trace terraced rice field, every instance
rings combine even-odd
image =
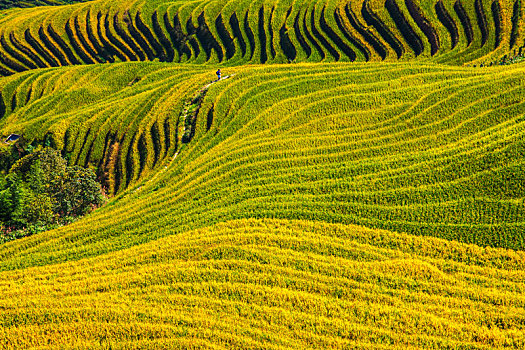
[[[105,1],[97,0],[71,6],[35,8],[9,12],[0,21],[0,74],[7,75],[36,68],[121,61],[151,61],[242,64],[249,63],[324,62],[374,61],[422,58],[432,58],[435,62],[485,64],[510,54],[522,53],[524,45],[523,21],[521,0],[509,1],[444,1],[419,3],[413,0],[380,2],[371,0],[352,2],[330,0],[317,3],[304,3],[292,1],[271,1],[260,4],[243,1],[220,2],[216,1],[182,3],[160,0],[148,2],[125,0]]]
[[[97,167],[101,177],[107,177],[111,193],[122,194],[117,207],[131,209],[130,217],[109,207],[92,220],[104,222],[103,216],[125,225],[115,230],[128,230],[131,217],[152,222],[167,220],[178,229],[194,227],[194,221],[215,223],[219,220],[252,217],[275,217],[358,224],[414,234],[431,235],[471,243],[518,249],[524,249],[523,223],[523,133],[525,70],[522,66],[479,70],[433,65],[392,64],[370,65],[349,64],[240,67],[230,69],[234,77],[211,85],[203,101],[194,128],[195,137],[188,145],[180,141],[185,123],[180,112],[184,102],[208,81],[214,70],[197,67],[175,67],[151,63],[122,64],[52,69],[5,78],[4,101],[15,101],[7,108],[1,133],[15,132],[36,139],[52,138],[74,164]],[[128,83],[138,76],[142,78],[131,88]]]
[[[524,254],[515,252],[482,248],[442,240],[423,238],[358,227],[300,221],[251,219],[223,223],[204,229],[194,230],[95,258],[2,273],[0,300],[3,310],[0,339],[5,348],[32,348],[42,344],[54,348],[181,348],[301,349],[356,348],[364,349],[413,348],[464,348],[469,349],[520,348],[525,345],[521,323],[524,317],[523,284]]]
[[[29,139],[51,139],[73,164],[98,167],[100,177],[105,177],[108,182],[110,193],[117,193],[167,157],[173,156],[180,144],[175,138],[180,121],[179,115],[185,99],[202,85],[209,73],[197,67],[170,68],[157,64],[140,65],[118,64],[32,71],[2,80],[4,105],[2,111],[6,125],[5,129],[19,132]]]
[[[0,135],[20,134],[26,142],[48,142],[61,151],[71,164],[94,168],[109,197],[108,204],[67,226],[0,245],[0,349],[63,348],[94,349],[207,348],[270,349],[397,349],[401,348],[468,349],[524,348],[525,228],[525,64],[486,67],[504,57],[519,56],[525,43],[521,1],[332,1],[200,2],[97,0],[65,6],[48,6],[2,11],[0,24]],[[228,79],[214,81],[218,67]]]
[[[36,137],[49,134],[77,164],[105,166],[105,173],[120,185],[113,188],[117,195],[109,204],[70,226],[2,245],[0,256],[4,291],[5,339],[14,348],[50,341],[56,346],[67,344],[129,346],[131,341],[142,347],[172,343],[164,338],[178,337],[180,349],[192,342],[204,348],[229,344],[236,348],[279,347],[339,347],[351,345],[398,347],[404,344],[423,347],[464,346],[479,347],[506,344],[519,348],[523,343],[520,307],[522,253],[467,245],[364,228],[382,228],[419,235],[434,236],[487,246],[523,249],[523,171],[523,94],[525,74],[524,66],[479,69],[398,63],[380,64],[312,64],[229,68],[233,77],[210,85],[202,102],[191,143],[180,143],[184,121],[179,111],[215,71],[201,66],[169,66],[159,63],[122,63],[113,65],[47,69],[3,79],[4,101],[17,100],[14,110],[6,106],[2,127]],[[204,244],[198,242],[229,220],[242,237],[246,225],[262,226],[260,236],[273,241],[271,249],[251,240],[243,245],[230,237]],[[337,243],[355,250],[356,243],[368,245],[366,259],[354,252],[342,262],[335,262],[341,249],[310,232],[312,243],[293,220],[301,220],[299,226],[321,225],[315,231],[332,236],[331,229],[355,233]],[[346,278],[355,267],[329,272],[336,267],[360,265],[365,277],[355,277],[373,297],[359,295]],[[146,247],[155,251],[143,272],[122,262],[123,253],[135,262]],[[27,278],[34,283],[34,308],[18,288],[27,288]],[[412,282],[383,281],[376,273],[390,275],[394,271]],[[385,246],[383,235],[419,242]],[[50,288],[60,293],[61,307],[42,288],[49,277]],[[284,223],[291,232],[267,233],[265,226]],[[452,246],[458,250],[451,262],[439,252]],[[439,262],[420,258],[422,243]],[[284,259],[291,279],[274,280],[284,266]],[[189,259],[209,272],[198,272],[183,263]],[[313,271],[329,278],[321,290]],[[399,258],[384,257],[372,264],[385,249]],[[250,270],[231,259],[252,261]],[[285,305],[274,305],[269,299],[281,300],[286,293]],[[420,307],[425,308],[424,321],[415,316]],[[124,272],[111,266],[109,260],[122,264]],[[48,317],[52,324],[41,328],[42,317]],[[273,221],[243,221],[252,218],[273,218]],[[455,292],[440,289],[443,284],[456,287]],[[475,267],[471,281],[463,272]],[[77,274],[95,263],[87,276]],[[177,243],[188,247],[183,252],[173,248]],[[421,305],[414,306],[412,287]],[[249,327],[236,317],[252,319]],[[323,318],[314,322],[322,304]],[[258,276],[247,279],[245,274],[252,270]],[[260,255],[270,249],[277,257]],[[311,250],[323,249],[323,259]],[[156,142],[151,129],[159,129]],[[505,274],[512,274],[512,288]],[[113,280],[100,276],[111,272]],[[453,293],[459,301],[445,298]],[[62,328],[74,318],[75,325]],[[128,86],[138,75],[141,80]],[[393,289],[404,296],[391,295]],[[164,253],[171,257],[163,263]]]

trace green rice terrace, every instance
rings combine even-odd
[[[33,234],[18,234],[0,220],[0,349],[525,349],[525,36],[525,10],[521,0],[436,0],[204,1],[133,0],[45,1],[0,1],[0,156],[18,157],[46,145],[58,150],[70,165],[92,170],[105,195],[105,203],[83,216]],[[1,186],[9,171],[3,167]]]

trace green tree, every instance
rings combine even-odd
[[[25,195],[24,201],[23,212],[23,217],[27,223],[35,224],[44,226],[53,224],[56,220],[56,216],[53,210],[53,206],[51,198],[45,194],[39,193],[35,193],[31,191],[27,191]]]
[[[77,166],[67,167],[65,172],[60,180],[60,186],[55,187],[58,191],[51,193],[55,200],[57,207],[57,212],[64,216],[78,216],[86,214],[93,207],[101,205],[103,201],[100,184],[96,181],[96,177],[94,173],[91,169],[87,169]]]
[[[17,227],[22,227],[27,223],[24,216],[25,199],[26,195],[26,190],[25,185],[21,178],[16,174],[9,174],[7,177],[7,181],[8,185],[7,190],[7,195],[10,206],[6,209],[9,215],[9,223]]]
[[[31,227],[47,227],[54,224],[69,221],[71,217],[81,216],[103,203],[103,198],[100,184],[96,181],[96,177],[93,171],[76,166],[68,167],[66,160],[61,157],[60,152],[50,148],[39,148],[17,161],[11,168],[7,176],[0,183],[0,220],[3,226],[17,229],[26,228],[31,232]]]

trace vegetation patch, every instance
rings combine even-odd
[[[100,185],[96,180],[96,174],[90,169],[85,169],[78,166],[67,166],[67,161],[61,157],[60,152],[50,148],[37,147],[28,154],[16,161],[9,169],[3,167],[0,179],[0,240],[3,242],[37,233],[69,223],[86,214],[103,203],[103,196]],[[8,165],[16,156],[16,147],[2,147],[1,160],[2,167]]]
[[[209,85],[207,85],[198,92],[190,99],[185,102],[181,114],[181,119],[184,120],[184,131],[181,139],[182,143],[189,143],[195,134],[196,125],[197,119],[202,102],[208,90]]]

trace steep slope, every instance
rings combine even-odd
[[[38,265],[96,255],[226,220],[255,217],[315,220],[368,226],[421,235],[429,235],[483,245],[524,249],[523,163],[524,147],[523,141],[525,70],[523,66],[479,69],[407,64],[317,64],[241,67],[226,71],[234,77],[211,85],[200,107],[192,141],[187,144],[179,143],[185,122],[177,121],[182,115],[182,101],[190,98],[214,76],[214,68],[204,72],[202,68],[145,63],[123,64],[53,69],[4,79],[5,86],[18,86],[17,98],[17,108],[2,119],[2,135],[17,131],[28,139],[50,133],[58,145],[72,154],[71,161],[96,166],[112,155],[110,140],[124,138],[116,157],[118,166],[108,170],[120,179],[119,195],[107,206],[72,226],[3,246],[0,251],[2,268]],[[157,152],[150,132],[154,123],[164,124],[162,117],[170,122],[170,144]],[[37,99],[27,98],[28,84],[20,84],[19,80],[30,76],[46,80],[47,94]],[[55,103],[66,94],[86,96],[86,104]],[[110,70],[113,75],[127,77],[108,86],[105,78],[93,79],[93,74],[105,77]],[[139,73],[142,82],[128,88],[126,83]],[[84,74],[90,82],[91,97],[84,91],[86,86],[80,78]],[[116,120],[103,111],[122,108]],[[6,104],[12,100],[13,91],[1,91]],[[141,107],[143,122],[137,121],[136,105]],[[144,99],[155,102],[146,111]],[[140,144],[143,134],[146,146]]]
[[[110,194],[115,193],[176,152],[181,143],[177,139],[178,128],[184,126],[184,119],[180,117],[183,104],[203,83],[210,72],[195,66],[176,68],[154,63],[145,65],[135,64],[97,65],[64,69],[50,69],[20,74],[8,79],[0,80],[1,91],[0,112],[4,118],[0,122],[3,133],[19,133],[30,143],[34,140],[50,140],[72,164],[96,167]]]
[[[403,348],[426,349],[459,349],[523,348],[525,344],[524,320],[525,256],[522,252],[489,249],[428,238],[421,238],[359,227],[286,220],[239,220],[185,233],[114,253],[74,262],[0,273],[0,342],[3,348],[22,349],[46,345],[47,349],[70,348],[95,349],[200,349],[226,348],[235,349],[396,349]]]
[[[423,58],[451,64],[487,64],[522,52],[524,47],[523,18],[520,0],[496,0],[490,3],[486,0],[420,2],[412,0],[356,1],[325,0],[321,2],[302,3],[291,0],[266,2],[262,4],[237,0],[228,2],[212,1],[177,2],[162,0],[144,2],[126,0],[104,1],[99,0],[70,6],[38,8],[8,11],[0,21],[0,75],[7,75],[36,68],[121,61],[153,61],[239,64],[252,63],[323,62],[373,61]]]

